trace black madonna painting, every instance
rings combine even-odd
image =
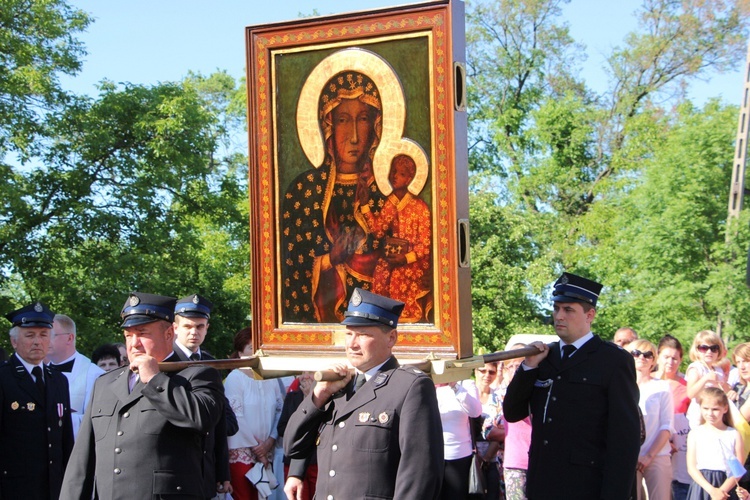
[[[312,346],[323,350],[340,348],[340,327],[351,293],[358,287],[405,302],[399,344],[455,352],[454,303],[458,292],[451,268],[455,266],[455,173],[450,48],[448,1],[416,8],[309,20],[248,29],[248,75],[252,251],[254,339],[258,348],[292,350]]]
[[[428,176],[428,158],[421,146],[403,135],[405,104],[401,84],[389,64],[376,54],[362,49],[352,48],[334,52],[318,64],[307,78],[301,92],[297,112],[297,133],[311,168],[300,173],[286,186],[281,209],[281,237],[282,317],[285,321],[339,323],[353,289],[359,287],[406,303],[401,323],[425,322],[431,309],[430,279],[431,219],[430,209],[420,195]]]

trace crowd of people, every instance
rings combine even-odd
[[[227,498],[246,499],[379,498],[502,499],[607,498],[663,500],[748,498],[750,459],[750,342],[735,346],[730,355],[721,337],[708,329],[697,333],[687,353],[676,338],[667,334],[655,345],[627,327],[616,330],[610,343],[590,332],[601,285],[567,272],[554,284],[553,317],[559,343],[532,342],[538,353],[476,368],[473,379],[436,385],[421,370],[399,363],[391,353],[398,339],[397,324],[405,303],[356,288],[345,313],[347,363],[330,366],[333,375],[316,384],[311,374],[259,381],[249,370],[236,369],[224,375],[199,363],[168,366],[170,362],[215,359],[201,347],[208,334],[212,303],[195,293],[181,299],[137,292],[130,293],[121,313],[125,343],[99,346],[90,359],[76,350],[76,322],[37,302],[7,314],[14,353],[0,367],[0,498]],[[251,328],[236,333],[232,357],[252,356]],[[473,493],[472,468],[478,469],[482,491]],[[679,371],[685,355],[691,360],[684,374]],[[509,350],[527,347],[516,343]]]

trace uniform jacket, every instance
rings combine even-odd
[[[58,499],[64,473],[73,445],[73,436],[67,378],[45,366],[44,371],[46,398],[45,404],[32,378],[15,354],[0,366],[0,499]]]
[[[80,353],[76,352],[73,368],[71,372],[62,372],[68,380],[70,395],[70,402],[72,410],[72,417],[74,437],[76,436],[92,393],[95,381],[100,376],[106,372],[96,365],[87,357]]]
[[[434,384],[423,372],[411,367],[400,367],[392,356],[374,377],[348,398],[345,390],[335,395],[321,410],[316,407],[308,395],[288,422],[284,440],[285,453],[292,459],[305,459],[317,448],[318,472],[316,498],[353,499],[379,498],[418,499],[437,498],[443,475],[443,435]]]
[[[88,499],[95,490],[99,499],[147,499],[167,496],[171,499],[204,498],[211,496],[213,492],[204,492],[203,473],[203,442],[205,435],[216,423],[223,414],[223,386],[218,372],[212,368],[190,367],[178,372],[162,372],[153,377],[147,385],[138,381],[130,394],[128,387],[129,369],[123,368],[106,373],[97,380],[89,407],[82,423],[65,477],[61,498],[73,500]],[[178,361],[173,354],[165,361]]]
[[[532,413],[532,434],[527,481],[527,497],[531,500],[547,500],[569,498],[572,491],[576,499],[587,500],[605,499],[610,500],[629,498],[633,482],[640,445],[639,439],[640,431],[638,404],[639,395],[632,356],[616,345],[594,336],[571,356],[563,369],[559,342],[549,344],[549,354],[536,369],[526,370],[521,365],[508,387],[503,406],[505,417],[510,423],[519,421]]]
[[[228,449],[227,442],[227,432],[228,422],[234,422],[232,435],[237,432],[237,422],[236,417],[229,404],[225,400],[225,417],[220,419],[213,430],[207,431],[204,443],[206,453],[204,455],[204,477],[205,487],[211,494],[207,498],[213,497],[216,491],[216,483],[230,480]],[[174,346],[174,351],[180,361],[191,361],[178,346]],[[205,351],[201,351],[201,360],[211,360],[216,359]]]

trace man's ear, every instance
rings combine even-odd
[[[398,338],[398,334],[397,329],[391,329],[389,333],[388,334],[388,345],[391,349],[397,342]]]

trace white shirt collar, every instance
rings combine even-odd
[[[576,351],[582,347],[588,341],[593,338],[593,333],[589,332],[571,344],[576,348]],[[560,340],[560,349],[562,353],[562,346],[569,345]]]
[[[175,345],[184,353],[186,357],[190,358],[190,357],[193,353],[193,351],[192,351],[183,345],[177,340],[175,340]],[[196,352],[196,353],[200,355],[200,347]]]
[[[38,366],[42,368],[43,371],[44,367],[43,363],[36,364],[31,364],[26,361],[17,353],[15,353],[16,357],[21,363],[25,368],[29,374],[31,374],[34,367]]]
[[[388,360],[387,358],[384,362],[372,368],[366,372],[364,372],[366,381],[369,381],[380,369]],[[363,373],[358,370],[355,371],[358,373]]]

